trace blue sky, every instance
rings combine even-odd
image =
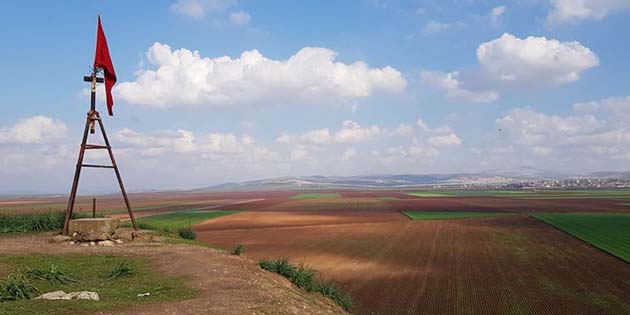
[[[630,118],[628,33],[630,8],[629,0],[411,1],[331,1],[171,0],[167,1],[3,1],[0,5],[0,81],[3,87],[0,108],[0,192],[37,191],[65,192],[69,187],[89,99],[82,79],[93,59],[97,13],[101,14],[118,79],[115,89],[115,116],[106,118],[105,123],[127,183],[131,189],[174,188],[288,175],[352,175],[386,173],[433,173],[470,172],[526,166],[571,173],[605,170],[626,170],[630,157]],[[89,171],[82,189],[107,191],[112,188],[107,177]],[[104,114],[103,95],[99,90],[99,107]],[[94,155],[91,159],[102,162],[105,157]]]

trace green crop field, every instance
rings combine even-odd
[[[462,212],[440,211],[403,211],[403,213],[413,220],[430,220],[447,219],[470,218],[492,217],[499,216],[511,215],[514,213],[490,212]]]
[[[336,199],[341,198],[340,194],[338,193],[302,193],[290,197],[290,199],[299,199],[297,200],[304,199]]]
[[[413,193],[412,193],[407,194],[413,196],[418,197],[425,197],[423,198],[432,197],[447,197],[456,196],[454,195],[449,193],[427,192],[415,192]]]
[[[463,190],[441,191],[420,191],[408,193],[409,195],[419,197],[508,197],[524,199],[630,199],[630,190],[624,189],[610,189],[608,190],[520,190]]]
[[[630,214],[612,213],[577,213],[575,214],[537,214],[532,216],[538,219],[578,238],[627,262],[630,262]]]
[[[188,211],[180,211],[161,214],[144,217],[136,220],[138,224],[141,228],[166,231],[171,232],[175,231],[181,228],[215,218],[222,216],[229,215],[238,212],[233,210],[210,210],[208,211],[194,210]],[[127,221],[125,225],[130,225]]]
[[[385,196],[383,197],[378,197],[377,199],[385,201],[389,201],[400,200],[400,199],[396,197]]]

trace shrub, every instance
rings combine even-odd
[[[294,274],[290,280],[299,287],[304,289],[309,292],[316,291],[317,287],[314,277],[315,277],[315,271],[307,267],[301,265],[294,270]]]
[[[46,270],[28,270],[26,273],[27,276],[34,279],[38,279],[45,280],[52,284],[65,284],[69,283],[76,282],[76,280],[61,270],[60,270],[58,266],[53,264]]]
[[[351,297],[345,293],[340,289],[330,282],[318,282],[316,291],[324,296],[329,298],[333,300],[340,306],[347,311],[351,308],[353,303]]]
[[[111,280],[115,280],[121,277],[131,276],[133,274],[133,270],[129,263],[129,261],[125,260],[123,260],[115,267],[109,275],[108,279]]]
[[[245,253],[245,247],[243,245],[239,244],[238,244],[234,246],[231,253],[234,255],[240,256],[241,254]]]
[[[330,282],[320,282],[315,279],[315,272],[314,270],[303,265],[297,267],[289,263],[288,257],[275,260],[260,260],[259,265],[262,269],[276,273],[281,275],[288,279],[297,286],[304,289],[308,292],[316,292],[334,301],[346,311],[352,307],[352,300],[350,296],[346,294],[340,289]]]
[[[187,227],[181,228],[178,230],[178,234],[181,238],[191,240],[195,240],[196,238],[196,234],[192,227],[188,226]]]
[[[13,301],[25,299],[32,299],[39,290],[30,283],[23,274],[17,274],[8,276],[6,281],[0,283],[0,302],[9,301]]]

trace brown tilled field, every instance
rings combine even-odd
[[[628,211],[618,201],[602,199],[529,200],[498,197],[414,198],[397,193],[342,193],[342,199],[275,200],[277,204],[261,203],[259,209],[255,209],[256,202],[248,204],[249,210],[194,226],[200,239],[228,249],[238,243],[247,247],[247,255],[256,259],[271,259],[288,256],[292,261],[312,266],[324,278],[341,284],[355,299],[356,305],[353,312],[360,314],[630,314],[630,267],[626,263],[527,216],[525,212],[560,211]],[[512,216],[492,218],[421,221],[410,221],[401,210],[519,212]],[[396,197],[401,200],[384,200],[376,197]]]
[[[255,259],[272,259],[288,257],[294,262],[308,265],[318,271],[320,277],[341,285],[355,300],[354,314],[630,314],[630,265],[564,233],[529,217],[527,213],[548,212],[628,212],[630,207],[622,200],[600,198],[584,199],[531,199],[507,197],[415,197],[399,191],[336,191],[340,198],[320,199],[290,199],[296,192],[185,193],[133,194],[132,200],[139,216],[182,210],[203,209],[240,210],[237,214],[220,217],[194,226],[199,239],[229,250],[236,244],[245,245],[247,257]],[[424,221],[413,221],[403,214],[403,210],[510,212],[514,215],[497,217]],[[37,203],[3,202],[0,207],[11,207],[17,211],[61,201],[53,199],[40,199]],[[123,209],[122,200],[113,196],[99,197],[101,207],[106,210]],[[84,210],[89,209],[90,197],[79,200]],[[110,214],[124,217],[125,212]]]

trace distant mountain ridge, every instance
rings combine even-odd
[[[286,189],[367,188],[398,188],[428,186],[487,185],[497,185],[515,183],[527,181],[571,179],[612,178],[625,179],[630,179],[630,172],[599,172],[582,175],[574,175],[547,171],[531,167],[522,167],[508,170],[498,169],[475,173],[433,174],[409,174],[387,175],[345,176],[292,176],[232,183],[227,183],[200,188],[194,191],[235,190],[261,190]]]

